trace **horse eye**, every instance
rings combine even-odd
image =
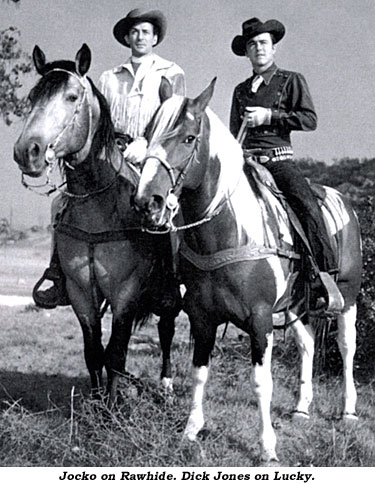
[[[67,96],[67,100],[70,102],[74,102],[77,101],[78,98],[79,97],[73,94],[72,94]]]
[[[195,136],[191,135],[190,135],[186,137],[184,141],[185,144],[190,144],[195,140]]]

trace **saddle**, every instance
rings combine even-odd
[[[309,288],[320,286],[325,293],[327,302],[325,312],[332,314],[340,314],[343,308],[344,301],[335,281],[330,274],[320,271],[315,261],[308,238],[298,218],[283,194],[278,188],[271,174],[265,167],[258,163],[246,158],[244,170],[249,181],[255,189],[264,203],[266,212],[264,216],[272,214],[276,224],[280,216],[277,209],[271,202],[272,198],[271,194],[278,200],[285,212],[292,228],[292,235],[297,242],[302,253],[302,257],[305,261],[304,266],[308,268],[309,276]],[[323,187],[311,184],[311,187],[318,200],[319,205],[323,206],[325,198],[325,191]]]

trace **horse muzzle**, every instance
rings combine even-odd
[[[154,227],[162,227],[168,222],[168,218],[166,212],[166,205],[165,201],[163,197],[158,195],[153,195],[149,198],[144,197],[137,195],[134,198],[134,206],[137,211],[141,213],[143,221],[147,226]]]
[[[32,177],[38,177],[42,175],[47,166],[45,159],[45,154],[40,142],[35,139],[24,143],[19,140],[15,143],[13,156],[14,160],[18,165],[21,171],[25,174]]]

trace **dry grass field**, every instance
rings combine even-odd
[[[189,408],[191,357],[188,320],[183,314],[178,318],[173,348],[175,395],[173,401],[164,398],[159,389],[160,354],[157,336],[156,320],[133,335],[128,356],[127,370],[132,376],[123,376],[119,408],[109,413],[102,402],[92,401],[89,396],[89,380],[84,361],[81,329],[70,307],[50,311],[37,309],[33,305],[13,307],[0,306],[1,331],[0,336],[0,463],[4,466],[259,466],[257,438],[258,413],[250,382],[251,363],[247,337],[230,326],[225,338],[218,337],[205,401],[206,425],[197,444],[187,445],[181,439]],[[314,379],[315,395],[310,422],[296,425],[290,414],[297,393],[298,360],[293,340],[279,330],[275,339],[273,364],[274,386],[272,417],[278,437],[278,452],[281,466],[375,466],[375,380],[362,371],[362,360],[356,360],[359,422],[346,426],[339,419],[341,400],[341,373],[334,345],[323,369]],[[49,234],[36,234],[31,238],[0,247],[0,294],[30,295],[32,285],[41,274],[49,256]],[[103,319],[103,338],[107,339],[110,331],[110,314]]]

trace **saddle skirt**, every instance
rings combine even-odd
[[[289,248],[294,245],[295,233],[300,237],[308,253],[311,253],[310,244],[299,220],[282,193],[278,188],[271,174],[265,167],[258,163],[250,160],[246,160],[245,167],[245,172],[250,183],[257,194],[262,208],[263,223],[265,228],[265,245],[274,244],[283,248]],[[351,219],[343,202],[341,194],[333,188],[315,184],[311,184],[312,189],[317,198],[322,211],[328,234],[330,235],[334,250],[337,251],[337,241],[335,241],[335,237]]]

